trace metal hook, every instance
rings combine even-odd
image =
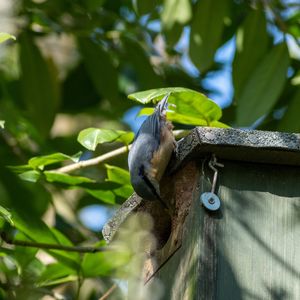
[[[214,172],[213,180],[212,185],[211,192],[208,192],[201,194],[201,201],[204,206],[209,210],[214,211],[219,209],[220,205],[221,205],[220,200],[216,194],[215,195],[216,182],[217,184],[218,169],[215,167],[224,167],[224,165],[220,163],[218,163],[215,154],[212,154],[212,156],[208,164],[208,165]]]

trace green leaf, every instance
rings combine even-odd
[[[86,67],[88,73],[99,95],[106,99],[114,101],[119,99],[118,88],[118,75],[116,67],[115,67],[109,54],[102,46],[93,42],[89,39],[85,38],[81,38],[79,41],[79,48],[82,55],[84,63]]]
[[[110,142],[121,142],[127,145],[132,141],[134,134],[131,132],[124,131],[118,130],[103,129],[95,128],[89,128],[82,130],[79,134],[77,139],[79,143],[89,150],[95,151],[97,145],[100,144]]]
[[[100,189],[100,190],[89,189],[85,189],[86,192],[95,198],[105,203],[110,204],[116,204],[117,200],[116,201],[116,196],[112,191],[108,190],[104,190]]]
[[[14,226],[14,224],[11,213],[6,209],[2,206],[0,204],[0,217],[1,217],[7,221],[10,225]]]
[[[116,251],[108,251],[106,252],[101,252],[92,254],[88,253],[84,255],[81,267],[82,267],[83,276],[85,277],[108,276],[112,274],[116,270],[121,267],[126,265],[129,261],[129,254],[125,252],[121,253]]]
[[[300,85],[300,69],[294,76],[291,80],[291,84],[295,86]]]
[[[191,4],[189,0],[164,0],[163,8],[162,11],[161,16],[162,24],[164,29],[169,30],[177,23],[183,25],[185,25],[191,19],[192,13]]]
[[[29,170],[31,171],[22,172],[24,173],[19,174],[19,177],[23,180],[31,182],[37,182],[40,177],[41,173],[39,171],[33,170]]]
[[[238,28],[236,39],[236,50],[235,57],[233,63],[233,71],[232,75],[235,92],[235,96],[237,99],[240,95],[244,87],[255,68],[259,63],[267,52],[269,39],[267,32],[266,20],[264,12],[260,10],[251,10],[243,24]]]
[[[130,181],[130,176],[128,171],[119,167],[114,166],[106,164],[105,165],[107,172],[107,176],[108,180],[114,182],[122,184],[131,184]]]
[[[211,127],[224,128],[229,128],[231,127],[226,124],[218,121],[212,121],[210,124]]]
[[[37,280],[36,286],[40,287],[45,286],[50,286],[68,282],[74,281],[78,279],[76,271],[66,266],[59,263],[48,264],[45,270],[40,276]]]
[[[300,36],[300,13],[299,9],[297,10],[294,11],[294,12],[285,23],[288,28],[288,32],[296,38],[299,38]]]
[[[251,75],[242,92],[240,98],[237,99],[237,126],[249,126],[260,117],[269,112],[276,102],[284,86],[286,80],[288,65],[289,67],[289,55],[287,47],[285,43],[281,43],[272,49],[264,58]]]
[[[11,40],[16,40],[15,36],[12,35],[7,33],[1,32],[0,33],[0,44],[6,41],[6,40],[13,39]]]
[[[43,169],[45,166],[56,163],[68,160],[72,160],[74,162],[78,162],[82,153],[83,152],[80,152],[76,154],[72,156],[71,156],[61,153],[54,153],[49,155],[34,157],[30,159],[28,163],[30,167],[32,167],[33,169],[40,168],[38,169]]]
[[[7,168],[17,174],[23,173],[29,171],[33,170],[32,169],[32,167],[28,165],[19,165],[15,166],[8,166]]]
[[[60,232],[53,228],[49,228],[43,221],[36,219],[32,219],[28,218],[24,219],[20,218],[18,215],[14,214],[13,217],[15,227],[23,233],[32,240],[37,242],[53,244],[59,245],[63,245],[72,246],[72,243]],[[79,267],[80,257],[78,253],[71,252],[59,250],[44,250],[46,251],[62,263],[76,270]]]
[[[206,71],[213,63],[215,53],[222,41],[222,35],[224,28],[224,20],[228,15],[229,5],[231,1],[227,0],[219,0],[215,1],[207,0],[202,0],[197,2],[191,26],[190,43],[190,49],[189,53],[193,62],[201,72]]]
[[[20,38],[20,59],[21,71],[22,97],[32,122],[43,137],[47,136],[53,123],[56,112],[60,102],[60,94],[57,73],[51,60],[46,61],[43,57],[40,51],[29,35],[24,33]]]
[[[156,74],[151,63],[150,64],[150,59],[147,53],[143,48],[139,42],[127,36],[123,35],[121,39],[125,52],[125,56],[124,61],[129,63],[135,75],[135,78],[139,84],[141,88],[145,88],[162,87],[163,85],[162,79]]]
[[[175,105],[175,107],[169,106],[171,110],[175,110],[172,112],[168,112],[168,119],[172,121],[184,124],[193,125],[205,125],[209,126],[213,121],[217,121],[221,118],[222,114],[221,108],[215,103],[204,95],[198,92],[186,88],[177,87],[173,88],[166,88],[149,90],[136,93],[129,95],[128,98],[134,100],[138,101],[145,104],[151,101],[156,102],[160,101],[167,93],[171,93],[169,97],[169,103]]]
[[[3,129],[4,129],[5,121],[4,120],[0,120],[0,128]]]
[[[0,204],[10,208],[20,216],[23,218],[34,219],[39,219],[45,212],[51,199],[51,194],[39,183],[32,184],[31,182],[22,181],[14,174],[8,169],[0,166]]]
[[[22,270],[23,273],[27,271],[28,267],[28,265],[32,263],[33,260],[35,260],[35,257],[38,251],[38,248],[24,247],[20,246],[16,246],[14,255],[18,263],[18,264]],[[32,241],[21,232],[19,230],[16,235],[14,237],[15,239],[25,241]]]
[[[100,183],[94,183],[93,185],[87,186],[83,186],[85,191],[97,199],[101,200],[102,202],[110,204],[114,204],[127,198],[132,194],[133,190],[131,186],[132,185],[121,185],[115,182],[107,181],[106,182]]]
[[[286,111],[283,117],[278,126],[278,130],[282,131],[291,132],[300,132],[300,124],[299,120],[300,112],[300,88],[298,88],[296,92],[288,106]]]
[[[176,23],[169,29],[164,29],[164,32],[165,38],[167,42],[168,47],[170,47],[171,48],[175,46],[181,36],[183,29],[184,26],[180,24]]]
[[[80,176],[73,176],[68,174],[56,172],[49,171],[45,171],[44,174],[48,182],[52,182],[61,183],[69,185],[79,185],[85,183],[95,183],[95,181],[89,178]]]
[[[155,8],[159,3],[161,1],[157,0],[148,1],[142,0],[134,0],[132,1],[133,7],[134,9],[137,14],[140,15],[148,14],[154,11]]]
[[[132,195],[134,191],[132,185],[130,184],[126,184],[122,186],[113,190],[114,194],[117,196],[116,203],[118,200],[118,198],[122,198],[122,200],[126,199]]]
[[[104,4],[106,0],[86,0],[81,4],[84,4],[87,9],[91,12],[94,12],[95,11]]]

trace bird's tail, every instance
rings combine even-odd
[[[156,107],[156,111],[159,111],[159,114],[162,115],[163,115],[166,110],[167,110],[168,104],[168,99],[171,93],[169,93],[171,92],[167,93],[165,97],[158,103]]]

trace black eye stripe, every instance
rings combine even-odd
[[[141,165],[139,169],[138,175],[140,176],[144,176],[145,175],[144,166],[145,165]]]

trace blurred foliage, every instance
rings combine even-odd
[[[161,99],[167,92],[172,91],[169,101],[177,106],[167,116],[177,127],[198,125],[246,127],[295,132],[300,132],[300,63],[299,56],[300,34],[300,6],[297,1],[277,0],[272,1],[220,0],[152,0],[16,0],[0,2],[0,128],[0,230],[10,239],[74,246],[88,245],[97,247],[103,245],[100,230],[92,230],[80,216],[82,210],[96,204],[112,211],[132,193],[126,161],[126,151],[110,157],[109,164],[100,163],[90,168],[78,168],[70,174],[60,168],[66,164],[107,154],[124,144],[128,146],[133,137],[128,124],[124,123],[123,116],[126,111],[137,104],[125,98],[130,93],[130,98],[144,104]],[[0,253],[0,299],[41,299],[46,295],[55,299],[97,299],[114,285],[113,278],[125,278],[120,273],[120,266],[127,265],[127,257],[111,251],[85,254],[58,250],[45,250],[9,245],[1,240]],[[232,71],[233,97],[222,112],[218,106],[204,95],[214,95],[217,91],[206,82],[229,66]],[[225,61],[216,60],[216,54],[224,51],[230,42],[234,44],[234,57]],[[114,299],[122,299],[124,292],[119,288],[114,293]],[[142,113],[151,114],[151,108],[143,108]]]

